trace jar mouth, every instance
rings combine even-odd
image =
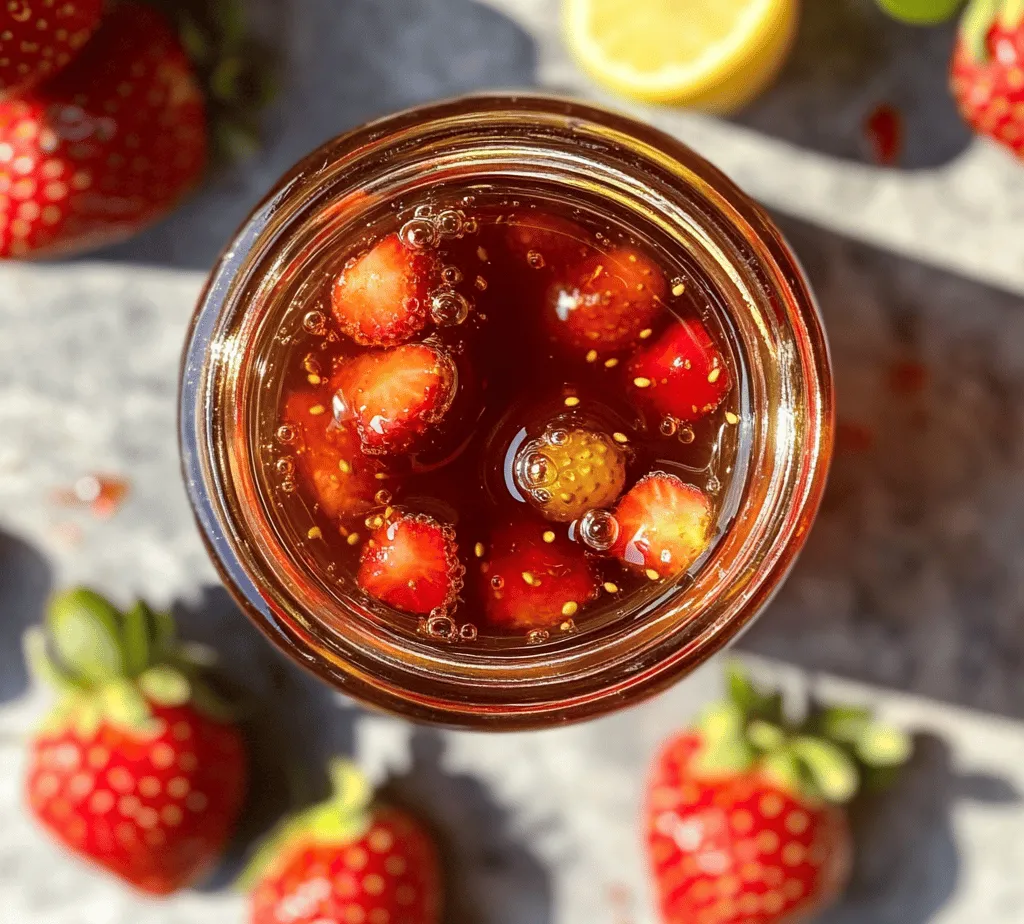
[[[370,704],[422,720],[482,728],[523,728],[588,718],[652,694],[703,662],[745,628],[777,589],[800,549],[819,506],[832,448],[834,410],[831,375],[823,328],[799,266],[770,219],[725,177],[675,139],[614,113],[551,97],[489,94],[433,104],[366,125],[321,147],[288,174],[241,228],[211,276],[186,341],[181,384],[180,437],[186,485],[208,549],[225,582],[251,619],[290,655],[344,691]],[[356,220],[372,204],[441,179],[476,176],[516,176],[525,182],[555,175],[636,210],[689,252],[725,296],[744,356],[746,384],[741,415],[747,470],[737,484],[733,521],[689,582],[618,621],[597,637],[583,634],[509,654],[469,650],[394,631],[357,602],[323,592],[293,557],[260,491],[254,398],[263,380],[262,347],[275,332],[267,307],[275,290],[339,225]]]

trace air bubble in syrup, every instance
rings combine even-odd
[[[415,207],[413,214],[415,218],[427,218],[433,214],[433,207],[428,204],[423,204]]]
[[[326,331],[326,318],[323,312],[316,310],[307,312],[303,318],[302,324],[305,330],[310,333],[315,335],[322,336]]]
[[[682,427],[677,434],[679,441],[685,444],[689,444],[695,441],[695,434],[692,428],[688,427]]]
[[[540,452],[527,452],[522,455],[518,473],[523,486],[530,491],[552,484],[557,476],[557,472],[546,455]]]
[[[455,286],[463,280],[463,275],[460,269],[456,266],[452,265],[448,265],[443,268],[441,274],[443,281],[449,285]]]
[[[276,467],[277,471],[283,476],[290,476],[294,471],[294,463],[291,458],[285,457],[277,460]]]
[[[294,428],[288,425],[281,425],[276,432],[276,437],[279,442],[287,445],[293,442],[296,438],[297,434]]]
[[[380,505],[385,506],[391,503],[392,499],[392,495],[391,492],[385,489],[380,489],[375,495],[375,501]]]
[[[666,437],[670,437],[676,434],[678,427],[676,420],[670,417],[667,417],[662,419],[659,426],[659,430],[662,435]]]
[[[528,644],[540,644],[548,640],[550,636],[549,630],[544,629],[534,629],[529,632],[526,639]]]
[[[450,289],[446,289],[439,292],[433,296],[431,303],[431,316],[434,322],[440,326],[456,326],[463,323],[468,318],[470,309],[468,301],[460,294]]]
[[[436,227],[442,237],[456,237],[462,234],[464,226],[464,216],[461,212],[451,209],[446,209],[438,214],[436,221]]]
[[[451,641],[458,633],[458,627],[452,618],[435,610],[427,620],[425,628],[427,634],[434,638],[444,641]]]
[[[475,624],[470,623],[466,623],[459,629],[459,637],[464,641],[475,641],[478,636],[478,630]]]
[[[619,525],[613,514],[607,510],[593,509],[586,513],[579,523],[579,536],[583,543],[595,551],[604,552],[613,547],[619,535]]]
[[[421,251],[429,249],[435,246],[438,240],[437,230],[433,222],[425,218],[413,218],[404,224],[400,230],[399,235],[401,240],[408,248]]]
[[[706,486],[706,491],[710,494],[717,494],[721,489],[721,483],[716,476],[712,475],[707,479]]]
[[[567,431],[559,429],[555,429],[550,431],[547,437],[550,442],[555,445],[562,445],[568,441],[569,435]]]
[[[501,590],[504,586],[504,579],[500,575],[496,575],[491,578],[490,583],[493,589],[497,590]]]
[[[545,265],[545,260],[542,254],[538,251],[534,250],[530,250],[527,254],[527,262],[530,267],[534,269],[542,269]]]
[[[294,482],[290,480],[281,481],[280,488],[281,491],[286,494],[290,494],[294,492],[296,488],[296,486]]]

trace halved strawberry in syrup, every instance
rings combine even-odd
[[[298,472],[313,493],[321,509],[331,518],[362,514],[373,506],[375,493],[381,485],[374,475],[382,470],[381,463],[362,454],[359,438],[352,427],[338,425],[332,417],[330,397],[322,389],[315,392],[292,392],[285,401],[281,422],[294,430],[295,436],[289,447],[293,450]]]
[[[364,452],[372,454],[399,453],[409,451],[428,438],[450,408],[458,388],[458,377],[454,360],[442,347],[424,343],[403,345],[388,350],[365,353],[342,364],[330,379],[335,392],[335,414],[341,422],[352,421],[357,429]]]
[[[593,350],[599,355],[615,353],[633,346],[657,321],[663,310],[668,288],[664,275],[658,265],[641,251],[628,247],[618,247],[605,254],[595,254],[568,268],[549,289],[545,309],[545,321],[553,337],[570,347],[585,352]]]
[[[710,502],[703,492],[672,474],[654,472],[641,479],[621,500],[615,510],[615,516],[619,529],[618,538],[611,551],[627,567],[646,573],[652,579],[673,577],[686,571],[710,545],[713,522]]]
[[[437,608],[445,609],[454,603],[463,585],[464,569],[458,558],[458,549],[453,529],[426,515],[411,513],[401,513],[377,529],[363,547],[357,581],[363,590],[375,598],[395,608],[417,615],[427,615]]]
[[[732,377],[721,351],[704,326],[696,319],[676,321],[650,346],[639,351],[626,365],[627,389],[639,403],[661,416],[671,417],[681,422],[694,422],[718,408],[729,392],[732,384]]]
[[[511,629],[545,628],[557,625],[574,615],[597,596],[600,585],[599,578],[585,551],[541,522],[523,519],[514,522],[495,533],[482,563],[480,579],[487,617],[494,626]]]
[[[332,292],[332,312],[341,330],[359,344],[371,346],[391,346],[410,340],[425,327],[429,319],[429,290],[438,270],[438,258],[434,254],[415,251],[405,246],[397,234],[390,234],[377,243],[370,251],[350,262],[336,280]]]

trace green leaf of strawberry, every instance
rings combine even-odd
[[[125,653],[119,642],[119,614],[109,602],[92,591],[82,588],[56,595],[51,601],[47,623],[56,652],[72,674],[86,684],[95,685],[111,680],[125,670]]]
[[[797,915],[811,914],[837,897],[849,872],[852,848],[844,806],[866,782],[878,777],[874,764],[886,764],[889,774],[910,756],[909,739],[901,732],[875,723],[865,710],[854,707],[813,707],[804,721],[796,725],[785,720],[780,696],[759,691],[739,667],[733,665],[726,680],[730,698],[705,710],[695,728],[668,741],[654,765],[647,792],[647,838],[664,921],[682,924],[706,919],[725,924],[782,924]]]

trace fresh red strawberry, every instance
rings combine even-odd
[[[644,477],[622,498],[614,513],[619,528],[618,536],[612,551],[626,566],[646,573],[652,579],[673,577],[686,571],[709,546],[714,525],[710,502],[703,492],[672,474],[656,471]]]
[[[598,595],[600,581],[584,549],[540,523],[524,519],[516,521],[495,534],[481,564],[481,586],[488,618],[494,626],[510,629],[551,628],[572,617]]]
[[[333,314],[342,331],[359,344],[384,347],[396,345],[412,338],[425,327],[429,318],[431,284],[438,271],[438,260],[435,254],[416,251],[405,246],[397,234],[389,234],[368,252],[350,262],[336,280],[332,294]]]
[[[159,13],[143,5],[117,5],[74,61],[54,79],[22,96],[0,102],[0,257],[63,254],[125,237],[164,214],[201,178],[206,163],[207,137],[203,99],[189,62],[170,26]]]
[[[363,454],[359,438],[352,425],[338,424],[333,417],[331,396],[323,388],[314,391],[289,393],[284,405],[281,422],[293,432],[287,446],[299,473],[310,489],[323,512],[334,518],[365,513],[374,505],[374,496],[382,484],[375,476],[384,470],[378,460]]]
[[[103,12],[104,0],[9,0],[0,21],[0,98],[21,93],[43,80],[51,78],[74,58],[99,26]]]
[[[595,254],[567,269],[562,277],[548,291],[545,321],[556,340],[587,354],[592,350],[599,356],[621,351],[637,343],[657,320],[663,309],[667,290],[666,280],[658,265],[640,251],[627,247],[619,247],[605,254]]]
[[[909,757],[910,742],[898,731],[874,725],[865,711],[840,707],[815,711],[804,725],[795,729],[784,724],[779,697],[760,695],[738,671],[733,671],[731,701],[708,708],[698,727],[667,742],[652,766],[646,793],[645,822],[648,851],[663,921],[673,924],[713,921],[717,924],[793,924],[807,919],[839,897],[849,875],[853,848],[843,805],[856,794],[862,773],[890,772]]]
[[[442,880],[438,853],[432,838],[416,818],[396,808],[371,804],[369,787],[361,774],[345,762],[338,762],[331,768],[336,792],[330,799],[285,822],[259,851],[246,877],[252,888],[251,924],[439,924],[442,904]]]
[[[456,366],[450,356],[441,348],[428,344],[408,344],[388,350],[366,353],[344,364],[332,379],[340,406],[337,416],[340,421],[352,420],[357,428],[365,452],[372,454],[398,453],[410,450],[429,436],[448,411],[455,397],[457,382]]]
[[[451,607],[463,586],[464,569],[459,560],[454,530],[426,515],[403,512],[393,516],[374,532],[363,548],[357,579],[359,586],[370,595],[395,608],[418,615],[429,615],[434,609]]]
[[[46,632],[37,629],[26,638],[31,664],[62,693],[60,702],[31,743],[26,793],[32,813],[54,836],[73,851],[147,893],[163,895],[199,880],[215,864],[233,831],[245,795],[247,764],[242,736],[198,677],[174,639],[170,617],[153,613],[141,603],[122,614],[96,594],[79,589],[56,596],[49,608]]]
[[[952,63],[951,88],[962,115],[975,131],[1008,147],[1020,157],[1024,157],[1024,5],[1016,0],[972,0],[963,16]]]
[[[679,422],[694,422],[718,408],[730,391],[732,378],[721,352],[704,326],[697,320],[675,321],[654,343],[636,353],[626,366],[627,387],[637,402],[662,417],[669,417]]]
[[[516,259],[524,261],[535,269],[551,269],[563,267],[568,263],[577,263],[591,252],[593,244],[591,235],[579,225],[571,221],[543,213],[527,212],[510,216],[508,220],[507,243],[509,250]]]

